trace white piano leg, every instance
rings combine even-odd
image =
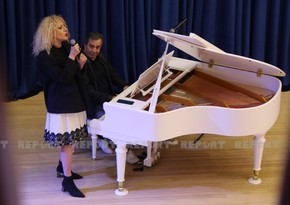
[[[259,178],[259,172],[261,169],[261,165],[263,153],[265,141],[265,133],[261,133],[263,134],[259,134],[254,137],[254,172],[252,177],[248,179],[249,182],[253,184],[259,184],[263,181]]]
[[[126,159],[126,155],[127,151],[126,144],[122,142],[117,142],[116,154],[117,171],[117,175],[118,187],[115,191],[115,194],[119,196],[123,196],[128,194],[128,190],[124,188],[123,184],[125,180],[125,173]]]
[[[98,138],[96,134],[92,134],[91,136],[92,144],[92,159],[95,160],[96,160],[96,154],[97,144],[97,140]]]

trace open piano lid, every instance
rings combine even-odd
[[[153,30],[153,35],[158,37],[195,58],[203,62],[208,63],[210,67],[214,65],[221,66],[241,70],[257,73],[257,75],[262,75],[262,74],[274,76],[285,76],[285,73],[277,67],[267,63],[253,59],[241,56],[228,53],[225,52],[210,43],[197,35],[192,33],[188,36],[157,30]]]

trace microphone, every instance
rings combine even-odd
[[[76,40],[74,39],[72,39],[69,41],[71,46],[77,45],[76,44]]]
[[[75,39],[71,39],[69,42],[71,46],[73,46],[77,44]],[[82,52],[82,49],[80,49],[80,51],[78,55],[76,56],[79,58]]]
[[[174,33],[188,20],[186,18],[184,19],[173,28],[170,29],[171,34],[172,33]]]

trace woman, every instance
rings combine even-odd
[[[63,174],[64,178],[62,184],[62,191],[68,191],[71,196],[78,197],[85,197],[83,193],[78,189],[74,183],[73,179],[78,179],[83,177],[71,171],[71,165],[74,147],[74,143],[87,136],[86,121],[86,116],[84,98],[82,94],[81,71],[87,59],[83,54],[79,55],[80,51],[79,45],[77,44],[71,46],[68,41],[69,37],[69,33],[66,22],[61,16],[52,15],[46,17],[41,21],[37,30],[34,36],[33,45],[33,55],[36,56],[36,63],[38,70],[38,76],[43,88],[47,112],[44,139],[48,143],[52,146],[56,147],[60,147],[60,163],[56,170]]]

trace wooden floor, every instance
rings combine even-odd
[[[77,172],[84,176],[84,179],[74,181],[87,197],[83,199],[73,198],[67,193],[60,192],[62,179],[56,178],[55,169],[57,165],[59,152],[58,148],[50,148],[42,140],[46,112],[42,93],[30,98],[7,103],[8,119],[10,134],[12,138],[9,142],[9,146],[14,148],[15,165],[18,175],[18,188],[21,205],[81,204],[85,205],[94,204],[143,204],[158,205],[167,204],[228,205],[240,204],[271,205],[278,204],[280,196],[286,157],[289,147],[289,139],[290,93],[285,91],[282,95],[281,112],[276,124],[267,133],[261,173],[262,185],[252,185],[246,180],[252,175],[253,157],[252,136],[240,137],[229,137],[210,135],[204,135],[198,147],[189,146],[199,135],[182,136],[178,138],[179,145],[161,148],[161,157],[157,164],[150,168],[144,167],[144,171],[134,171],[133,168],[140,168],[140,165],[127,165],[125,186],[129,191],[128,195],[121,197],[114,194],[116,186],[116,172],[115,157],[106,155],[98,151],[98,160],[91,160],[90,139],[84,140],[74,154],[73,165],[73,171]],[[135,152],[143,152],[141,148],[135,147]]]

